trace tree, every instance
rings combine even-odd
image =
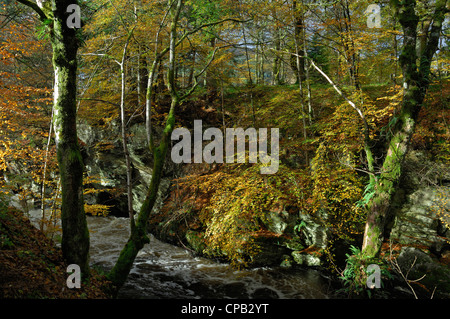
[[[376,257],[380,251],[384,236],[385,226],[389,216],[389,208],[394,194],[398,187],[402,173],[404,160],[410,146],[410,141],[415,129],[420,111],[430,82],[430,69],[433,57],[438,47],[439,39],[446,13],[448,13],[447,0],[437,0],[434,6],[434,11],[429,12],[433,22],[428,24],[426,39],[421,38],[421,46],[417,51],[418,29],[420,18],[416,11],[417,2],[413,0],[398,1],[394,0],[392,3],[403,32],[404,40],[399,62],[403,73],[403,85],[404,91],[401,109],[398,114],[393,120],[395,121],[387,148],[386,156],[383,162],[381,172],[375,182],[375,191],[367,207],[368,212],[362,249],[364,255],[370,257]]]
[[[175,113],[181,102],[191,95],[195,90],[199,84],[198,79],[202,76],[213,60],[217,51],[221,47],[215,47],[208,61],[203,69],[194,76],[194,82],[192,86],[182,93],[177,88],[175,75],[176,71],[177,55],[176,49],[188,35],[192,34],[206,27],[222,23],[230,19],[221,20],[204,24],[192,30],[186,32],[179,37],[178,32],[179,22],[184,3],[184,0],[169,0],[168,5],[168,13],[171,18],[169,30],[169,45],[158,54],[156,55],[156,59],[161,59],[165,54],[169,53],[169,58],[167,70],[167,86],[171,99],[171,104],[169,112],[166,119],[164,129],[158,147],[151,135],[151,125],[148,125],[150,119],[147,117],[147,133],[149,143],[149,147],[153,155],[153,172],[150,185],[140,211],[136,220],[131,217],[131,231],[129,239],[122,250],[118,260],[108,275],[108,277],[118,289],[124,284],[133,265],[135,259],[139,251],[150,241],[147,235],[147,222],[154,206],[157,198],[167,152],[171,141],[171,134],[175,126]],[[147,101],[151,98],[152,93],[147,91]],[[146,111],[147,116],[151,116],[151,112],[148,108]],[[155,63],[152,63],[150,74],[153,70]],[[148,85],[147,90],[151,89],[152,85]],[[149,76],[149,81],[152,81],[152,76]],[[147,107],[152,105],[147,102]],[[166,16],[162,19],[165,20]]]
[[[347,0],[340,0],[335,6],[335,11],[336,17],[338,21],[337,26],[339,30],[341,37],[341,41],[347,63],[351,81],[351,83],[356,89],[358,91],[360,90],[359,67],[359,56],[358,49],[355,42],[352,22],[349,1]]]
[[[293,0],[292,5],[293,16],[294,22],[294,33],[293,37],[296,56],[292,55],[293,59],[292,67],[295,73],[296,78],[297,78],[296,82],[304,81],[305,77],[305,58],[306,48],[304,48],[302,44],[305,31],[304,24],[304,16],[303,12],[304,8],[300,4],[297,3],[297,0]]]
[[[40,21],[48,26],[53,53],[54,83],[54,113],[53,122],[57,152],[57,157],[61,181],[61,189],[62,201],[61,205],[62,237],[61,245],[64,258],[68,263],[79,265],[84,277],[89,275],[89,234],[84,210],[83,191],[83,174],[84,166],[77,138],[76,123],[77,66],[77,53],[79,46],[79,30],[70,27],[67,22],[69,16],[68,9],[69,5],[79,5],[77,0],[50,0],[34,2],[30,0],[16,0],[33,9],[39,16]]]
[[[125,65],[127,53],[129,42],[135,28],[128,32],[128,36],[125,44],[123,50],[122,58],[120,62],[119,61],[121,76],[121,96],[120,109],[122,144],[125,157],[126,166],[127,182],[128,213],[131,220],[134,220],[133,202],[132,191],[132,176],[131,161],[127,144],[127,137],[126,126],[127,128],[125,109],[125,102],[126,80],[126,65]]]
[[[108,275],[108,277],[118,289],[124,284],[133,265],[135,259],[139,251],[150,241],[147,235],[146,227],[147,221],[156,201],[167,151],[170,141],[170,136],[175,124],[175,109],[180,101],[175,99],[172,102],[169,114],[166,120],[166,124],[161,141],[158,147],[154,147],[152,138],[149,139],[150,148],[153,152],[154,161],[152,179],[145,199],[142,205],[141,210],[136,221],[130,219],[131,227],[131,231],[129,239],[120,254],[118,260]],[[182,6],[182,0],[170,0],[169,5],[169,11],[172,18],[170,30],[170,43],[169,47],[170,57],[168,76],[169,86],[173,93],[175,57],[175,52],[178,21]],[[148,93],[146,98],[151,98]],[[146,134],[151,134],[151,131]]]

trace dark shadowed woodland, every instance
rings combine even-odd
[[[305,0],[0,0],[0,298],[36,299],[185,298],[245,298],[446,299],[450,297],[450,25],[450,3],[446,0],[397,0],[373,2],[362,0],[313,1]],[[242,127],[244,149],[235,155],[235,161],[204,161],[208,148],[218,160],[227,148],[205,132],[225,132]],[[261,174],[268,165],[260,154],[254,158],[250,149],[253,131],[268,129],[269,135],[257,141],[266,145],[278,170],[272,174]],[[178,132],[186,132],[188,145],[203,149],[203,158],[183,149],[183,162],[174,162]],[[220,284],[196,279],[195,261],[207,266],[203,278],[212,277],[213,268],[228,276]],[[79,265],[82,285],[79,289],[67,288],[67,265]],[[266,280],[272,283],[251,289],[243,274]],[[182,258],[174,269],[165,258],[173,248],[173,258]],[[159,289],[153,279],[143,282],[145,276],[156,276],[165,282]],[[119,235],[96,227],[100,224],[120,230]],[[203,135],[197,137],[195,121],[201,121]],[[174,275],[183,266],[190,272]],[[305,282],[297,287],[295,277]]]

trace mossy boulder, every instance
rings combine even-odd
[[[323,257],[323,255],[321,250],[317,247],[313,245],[301,251],[295,251],[291,254],[295,262],[300,265],[310,267],[319,267],[323,265],[322,255]]]
[[[128,217],[127,207],[126,180],[126,165],[120,133],[120,123],[116,120],[109,123],[107,128],[99,126],[93,126],[84,121],[78,122],[78,137],[81,141],[83,157],[85,165],[86,175],[93,178],[96,182],[89,186],[98,191],[85,196],[85,201],[89,204],[102,204],[111,206],[110,215]],[[153,175],[153,159],[146,142],[145,123],[134,123],[129,129],[130,135],[127,146],[130,155],[133,184],[132,194],[134,212],[138,213],[146,196]],[[160,185],[160,192],[156,207],[160,206],[170,184],[169,178],[163,178]],[[173,170],[174,166],[167,160],[166,172]]]
[[[433,253],[438,257],[443,255],[450,250],[450,200],[450,188],[448,184],[450,180],[450,172],[446,166],[441,163],[432,161],[425,153],[417,151],[413,151],[406,157],[404,175],[400,186],[400,190],[396,196],[392,206],[394,218],[391,225],[390,238],[392,242],[415,247],[421,247]]]
[[[393,227],[391,233],[391,239],[403,245],[416,245],[425,246],[429,249],[438,254],[450,249],[449,239],[450,232],[447,227],[445,221],[450,215],[450,202],[441,202],[442,198],[450,198],[450,188],[446,187],[425,187],[418,190],[407,196],[406,202],[396,213]]]

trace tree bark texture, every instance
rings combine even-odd
[[[437,49],[440,34],[445,15],[446,0],[436,1],[433,24],[430,29],[426,45],[418,57],[416,48],[417,40],[417,27],[420,19],[415,12],[416,0],[394,1],[398,18],[403,30],[404,39],[402,51],[400,57],[400,64],[402,69],[404,93],[401,110],[396,119],[381,172],[376,182],[374,195],[368,205],[368,212],[362,249],[364,254],[369,257],[374,257],[379,254],[384,237],[385,225],[389,217],[389,207],[394,194],[398,187],[402,172],[403,165],[418,118],[430,81],[430,67],[433,56]]]
[[[62,235],[62,249],[64,257],[68,263],[79,265],[83,273],[87,274],[89,270],[89,234],[84,210],[83,191],[83,174],[84,166],[77,139],[76,116],[77,72],[77,53],[79,46],[79,42],[77,38],[77,30],[69,28],[66,21],[68,16],[66,12],[68,6],[77,2],[72,0],[52,0],[53,27],[51,33],[51,40],[53,51],[53,64],[55,76],[54,99],[54,123],[55,137],[60,175],[62,200],[61,207]]]
[[[28,0],[16,0],[31,8],[38,14],[41,21],[49,26],[53,53],[52,60],[54,71],[54,111],[53,122],[57,152],[57,158],[60,175],[61,192],[62,200],[61,206],[62,240],[61,245],[64,258],[70,264],[77,264],[80,268],[84,277],[89,276],[89,235],[84,208],[83,193],[83,175],[84,165],[78,143],[76,121],[77,69],[77,52],[79,47],[78,30],[68,27],[67,20],[70,14],[66,11],[69,5],[78,4],[77,0],[54,0],[35,2]]]

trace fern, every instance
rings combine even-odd
[[[44,19],[46,20],[42,21],[42,24],[37,26],[36,28],[37,30],[37,35],[38,39],[42,40],[43,39],[48,39],[49,35],[47,27],[51,25],[53,21],[51,20],[53,19]]]
[[[301,221],[300,224],[295,225],[294,227],[294,231],[300,232],[303,227],[306,227],[306,223],[303,221]]]
[[[366,187],[364,191],[363,197],[361,200],[357,201],[356,206],[361,208],[366,206],[374,195],[375,193],[375,186],[373,183],[369,183]]]
[[[350,294],[360,295],[365,293],[370,298],[372,298],[372,290],[367,287],[367,279],[373,272],[367,272],[367,267],[371,264],[376,264],[380,266],[381,274],[381,278],[389,279],[393,278],[384,263],[379,260],[365,257],[359,248],[351,245],[350,250],[351,254],[346,254],[347,265],[340,278],[343,282],[345,288],[341,289],[340,291]],[[380,282],[381,287],[385,287],[382,279]]]

